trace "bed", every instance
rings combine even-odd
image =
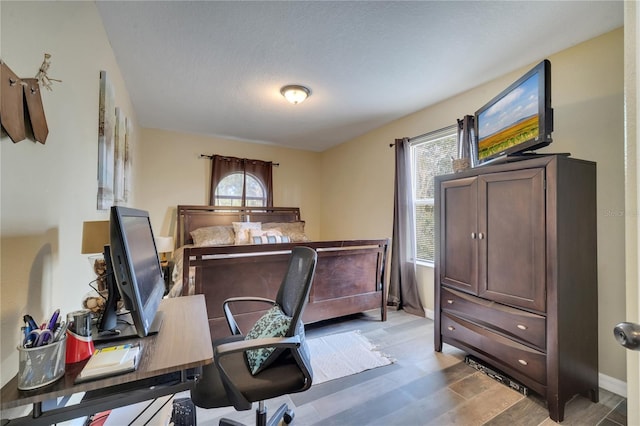
[[[173,285],[170,293],[172,297],[191,294],[205,294],[211,337],[216,338],[229,334],[222,308],[223,301],[231,297],[258,296],[273,299],[284,275],[292,246],[303,245],[313,248],[319,254],[316,272],[303,319],[306,324],[375,309],[380,311],[380,321],[386,321],[386,268],[389,245],[389,239],[330,241],[309,241],[304,232],[304,225],[298,208],[251,208],[178,205],[177,210],[177,248],[174,253]],[[256,303],[242,308],[231,306],[241,328],[245,332],[269,308],[263,304]],[[229,229],[233,229],[233,238],[239,238],[246,228],[250,228],[249,234],[254,239],[244,243],[232,239]],[[256,230],[256,224],[260,224],[260,230]]]

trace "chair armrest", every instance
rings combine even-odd
[[[257,349],[265,347],[286,347],[291,348],[301,346],[301,340],[299,336],[293,336],[291,337],[269,338],[264,338],[245,340],[239,340],[220,344],[214,347],[214,355],[213,357],[216,368],[225,387],[227,394],[231,393],[229,398],[235,408],[245,410],[251,408],[252,404],[240,391],[231,379],[221,363],[221,359],[225,356],[235,353],[253,349]]]
[[[244,301],[251,302],[251,301],[258,302],[263,302],[272,304],[276,304],[275,300],[261,297],[254,297],[248,296],[246,297],[234,297],[226,299],[223,303],[224,304],[230,303],[233,302],[246,302]]]
[[[230,309],[229,304],[233,303],[242,302],[259,302],[266,303],[274,305],[276,302],[271,299],[260,297],[234,297],[226,299],[223,303],[223,309],[226,320],[229,327],[232,335],[241,335],[243,334],[236,322]]]
[[[285,337],[263,338],[244,340],[235,341],[221,344],[214,347],[214,359],[239,352],[244,352],[248,350],[258,349],[268,347],[274,347],[293,348],[301,346],[301,339],[298,335],[290,337]]]

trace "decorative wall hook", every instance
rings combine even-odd
[[[33,139],[44,144],[48,135],[48,130],[40,92],[39,79],[35,78],[20,79],[0,58],[0,90],[2,94],[0,104],[0,119],[2,126],[15,144],[27,138],[27,124],[31,124],[29,128],[33,134]],[[44,78],[46,78],[47,65],[44,70]],[[25,112],[24,104],[25,100],[27,108]],[[47,58],[45,53],[45,63]],[[60,80],[47,79],[53,81]]]
[[[52,82],[62,82],[62,80],[54,79],[48,76],[47,73],[51,63],[50,59],[51,55],[47,53],[44,54],[44,59],[40,67],[38,72],[35,77],[38,81],[40,85],[48,89],[48,90],[52,90]]]

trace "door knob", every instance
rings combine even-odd
[[[621,322],[615,326],[614,331],[614,335],[619,344],[626,348],[634,350],[640,350],[640,324],[628,322]]]

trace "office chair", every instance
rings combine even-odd
[[[256,412],[256,426],[276,426],[282,418],[287,425],[293,420],[294,414],[284,403],[267,422],[267,412],[264,400],[283,395],[305,391],[312,385],[312,372],[308,347],[304,338],[304,326],[302,319],[316,267],[317,255],[313,249],[306,247],[294,247],[289,259],[287,271],[280,286],[275,300],[257,297],[238,297],[225,300],[223,307],[232,336],[216,340],[213,344],[214,362],[203,367],[202,374],[196,381],[191,391],[191,398],[195,405],[204,408],[213,408],[233,405],[236,410],[251,410],[253,402],[260,402]],[[230,310],[230,304],[240,302],[264,302],[273,305],[245,337],[240,330]],[[224,418],[218,424],[228,426],[237,426],[241,424],[233,420]]]

